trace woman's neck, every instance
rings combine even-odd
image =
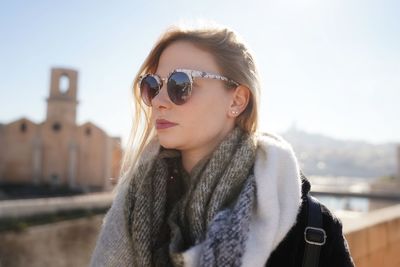
[[[211,141],[205,145],[201,145],[196,148],[192,149],[185,150],[181,150],[182,161],[182,165],[185,170],[189,173],[191,172],[194,166],[204,158],[212,153],[214,150],[222,141],[229,133],[234,127],[233,126],[226,129],[219,134]]]

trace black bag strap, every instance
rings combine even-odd
[[[317,199],[316,199],[309,194],[307,195],[308,213],[308,218],[307,225],[304,232],[305,246],[303,261],[303,267],[317,267],[319,262],[319,257],[321,246],[325,244],[326,240],[326,233],[323,229],[322,218],[322,214],[321,207]]]

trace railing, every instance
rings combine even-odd
[[[10,200],[0,201],[0,220],[4,218],[22,218],[40,214],[43,215],[72,210],[86,210],[106,208],[110,207],[113,197],[112,193],[92,193],[78,196],[32,199]]]

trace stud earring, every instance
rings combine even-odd
[[[237,115],[238,113],[238,111],[234,110],[233,110],[230,112],[234,115]]]

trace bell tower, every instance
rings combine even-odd
[[[47,121],[56,121],[76,125],[76,112],[78,103],[77,98],[77,71],[71,69],[57,68],[53,68],[51,71],[50,90],[50,94],[47,100]]]

